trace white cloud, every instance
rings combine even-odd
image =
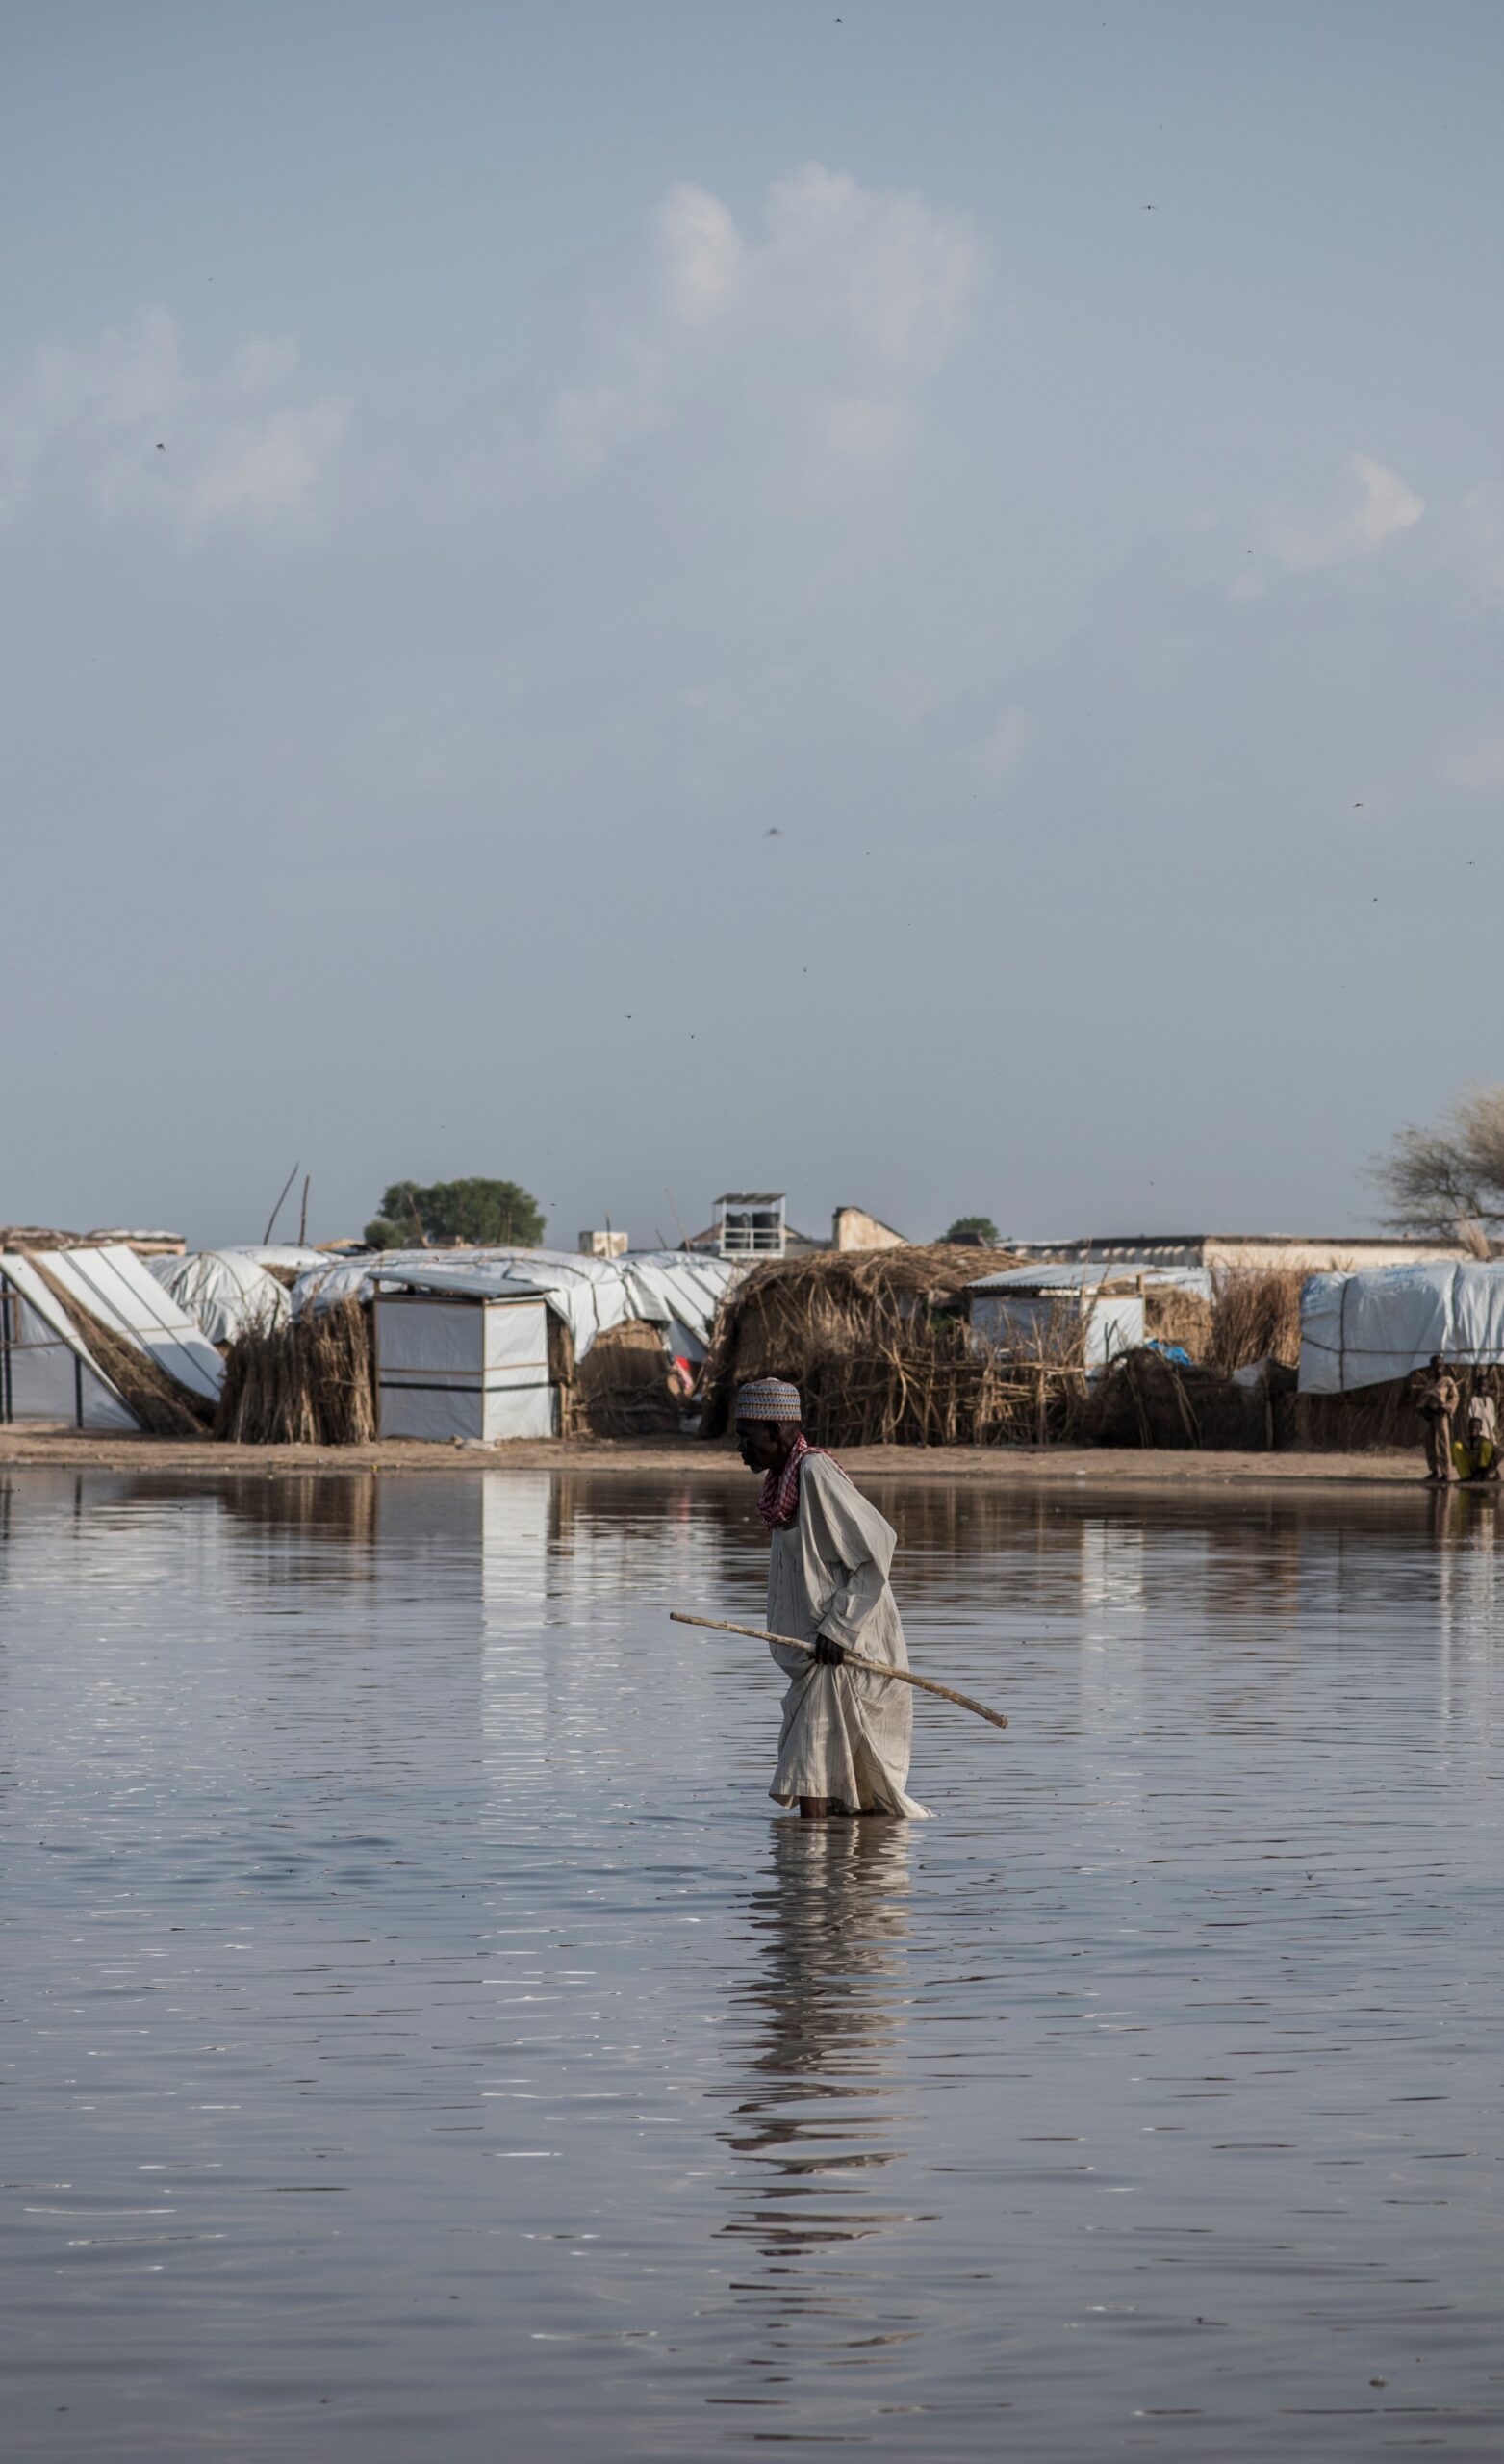
[[[709,321],[728,305],[741,280],[744,259],[743,245],[728,208],[709,192],[691,184],[676,184],[662,200],[656,218],[656,243],[663,291],[673,314],[693,326]]]
[[[154,306],[124,331],[108,332],[85,348],[48,342],[36,352],[27,374],[0,403],[0,526],[13,521],[49,477],[80,490],[104,519],[151,521],[188,547],[219,527],[283,528],[305,519],[349,427],[348,404],[329,396],[299,405],[268,399],[285,390],[297,371],[296,347],[290,341],[254,337],[242,344],[220,378],[195,378],[186,368],[178,325],[167,310]]]
[[[941,214],[914,194],[862,188],[850,176],[812,164],[768,189],[759,237],[744,237],[727,204],[704,188],[677,183],[663,198],[654,217],[650,278],[596,319],[595,366],[557,388],[543,424],[543,461],[567,476],[592,477],[618,452],[701,414],[711,427],[729,420],[859,471],[889,460],[908,434],[914,397],[944,367],[961,335],[981,275],[981,253],[968,219]],[[519,471],[515,445],[497,452],[493,468],[502,492]]]
[[[1264,545],[1277,561],[1293,571],[1322,570],[1371,552],[1422,519],[1425,503],[1396,473],[1367,455],[1356,452],[1342,466],[1333,497],[1315,508],[1273,507],[1263,523]]]
[[[1392,535],[1418,523],[1424,511],[1424,501],[1390,470],[1363,454],[1353,455],[1348,466],[1362,492],[1362,501],[1350,519],[1352,533],[1364,548],[1377,547]]]
[[[816,164],[773,186],[765,208],[769,241],[753,261],[778,322],[808,325],[858,359],[902,379],[915,381],[937,372],[957,341],[980,270],[980,253],[968,220],[941,217],[914,194],[861,190],[849,175],[830,173]]]

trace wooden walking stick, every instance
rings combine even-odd
[[[1003,1730],[1008,1726],[1007,1717],[976,1700],[896,1665],[874,1661],[845,1648],[843,1664],[867,1672],[896,1680],[962,1707]],[[802,1641],[743,1625],[678,1612],[670,1612],[671,1621],[719,1631],[726,1631],[801,1651],[813,1657],[813,1647]]]

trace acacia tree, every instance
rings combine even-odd
[[[423,1186],[407,1179],[390,1186],[383,1194],[379,1215],[364,1228],[367,1243],[377,1248],[460,1244],[487,1246],[536,1246],[542,1242],[547,1220],[536,1200],[515,1181],[473,1177]]]
[[[948,1242],[976,1241],[992,1247],[1000,1245],[1001,1237],[995,1224],[986,1215],[969,1215],[956,1219],[941,1238]]]
[[[1397,1229],[1455,1237],[1461,1229],[1474,1225],[1484,1233],[1504,1231],[1504,1086],[1476,1088],[1457,1102],[1435,1128],[1406,1127],[1396,1135],[1387,1155],[1376,1160],[1372,1173],[1391,1204],[1387,1222]]]

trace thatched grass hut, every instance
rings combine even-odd
[[[935,1243],[869,1252],[828,1252],[758,1265],[733,1291],[718,1314],[701,1381],[704,1435],[720,1436],[728,1425],[736,1388],[752,1378],[774,1374],[791,1379],[802,1389],[806,1428],[818,1441],[848,1446],[878,1444],[951,1445],[1040,1442],[1066,1432],[1084,1388],[1078,1314],[1063,1322],[1058,1355],[1013,1361],[976,1340],[967,1322],[967,1287],[1020,1263],[1012,1252]]]
[[[628,1320],[599,1334],[584,1356],[573,1365],[568,1382],[560,1387],[561,1424],[569,1433],[624,1438],[677,1431],[689,1396],[665,1346],[662,1328],[642,1320]]]

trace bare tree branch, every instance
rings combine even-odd
[[[1397,1133],[1387,1155],[1374,1160],[1370,1174],[1387,1195],[1391,1207],[1385,1220],[1391,1228],[1456,1238],[1466,1224],[1485,1232],[1504,1232],[1504,1086],[1475,1088],[1456,1103],[1434,1130],[1410,1126]]]

